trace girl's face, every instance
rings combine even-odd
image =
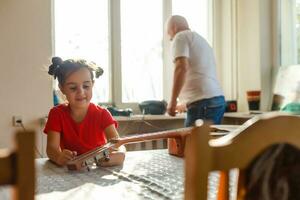
[[[62,92],[66,97],[72,109],[73,108],[87,108],[89,104],[92,97],[93,80],[92,82],[91,77],[90,71],[86,68],[82,68],[77,71],[76,71],[69,75],[70,76],[66,79],[64,84],[60,88]]]

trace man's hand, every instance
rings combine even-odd
[[[77,154],[77,152],[76,151],[72,151],[65,149],[59,154],[59,155],[56,162],[57,164],[62,166],[66,165],[68,161],[72,160]]]
[[[186,104],[180,104],[176,106],[176,111],[179,113],[183,113],[187,111],[187,109]]]
[[[175,116],[176,114],[176,110],[177,102],[176,101],[174,102],[171,101],[168,105],[167,109],[167,113],[171,116]]]

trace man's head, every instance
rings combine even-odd
[[[177,15],[172,15],[167,21],[166,26],[167,34],[169,35],[170,39],[170,40],[174,40],[173,39],[178,32],[186,30],[189,30],[189,26],[187,21],[184,17]]]

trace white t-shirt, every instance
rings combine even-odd
[[[189,30],[185,30],[177,33],[174,38],[172,44],[172,53],[174,63],[175,59],[179,57],[187,57],[189,61],[189,65],[187,69],[186,79],[182,89],[179,95],[180,101],[188,104],[198,100],[210,98],[223,95],[223,93],[219,81],[217,80],[215,59],[214,55],[213,50],[205,39],[195,32]]]

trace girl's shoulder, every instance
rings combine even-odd
[[[91,103],[90,102],[89,111],[90,115],[94,117],[100,117],[101,119],[106,118],[112,118],[111,114],[108,109],[99,105],[98,105]]]
[[[68,113],[69,108],[68,104],[61,104],[57,105],[52,108],[51,107],[50,113],[56,114],[63,113]]]
[[[89,109],[89,113],[88,118],[91,118],[95,120],[95,121],[100,120],[97,122],[102,122],[100,123],[104,126],[102,127],[107,127],[108,125],[115,124],[117,128],[117,123],[116,121],[111,114],[108,109],[99,105],[98,105],[91,103],[90,102]]]
[[[90,103],[90,109],[95,112],[99,112],[100,113],[108,111],[107,110],[107,109],[99,105],[93,104],[95,103]]]

